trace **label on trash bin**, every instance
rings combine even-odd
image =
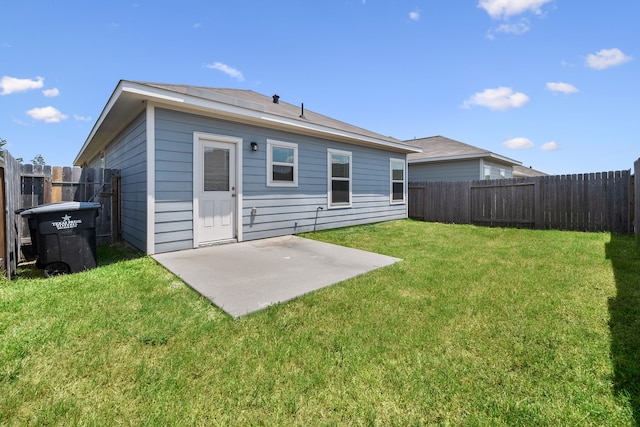
[[[71,219],[71,216],[67,215],[66,215],[62,217],[62,221],[56,221],[52,222],[52,226],[59,230],[77,228],[79,224],[83,223],[81,219]]]

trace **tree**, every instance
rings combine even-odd
[[[8,143],[5,139],[1,138],[0,139],[0,159],[3,158],[4,154],[4,149],[3,147]],[[21,163],[23,162],[23,158],[20,157],[15,160]]]
[[[31,160],[32,164],[38,166],[44,166],[46,163],[42,155],[40,154],[38,154]]]

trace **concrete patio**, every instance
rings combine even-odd
[[[246,242],[214,246],[154,255],[154,259],[234,318],[263,309],[271,305],[290,300],[305,294],[356,276],[400,261],[400,259],[364,251],[292,236],[279,237]]]

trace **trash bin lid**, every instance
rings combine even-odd
[[[99,208],[102,204],[95,202],[56,202],[58,203],[53,203],[41,205],[24,211],[19,214],[22,216],[26,216],[36,214],[48,213],[66,211],[75,211],[89,209],[95,209]]]

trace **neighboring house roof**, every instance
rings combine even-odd
[[[530,167],[520,166],[522,165],[515,165],[517,166],[513,166],[513,176],[516,177],[527,177],[544,176],[548,176],[548,174],[534,169]]]
[[[405,143],[422,149],[422,153],[413,153],[408,155],[408,163],[421,163],[473,159],[488,159],[512,165],[520,165],[520,162],[484,149],[441,136],[432,136],[423,138],[404,141]]]
[[[147,102],[152,102],[159,107],[180,109],[211,117],[276,129],[339,141],[385,149],[402,153],[415,153],[421,151],[399,140],[357,127],[282,101],[274,102],[274,97],[260,94],[249,90],[221,89],[183,85],[151,83],[121,80],[111,96],[74,162],[78,165],[88,161],[99,153],[129,122],[132,118],[145,110]]]

